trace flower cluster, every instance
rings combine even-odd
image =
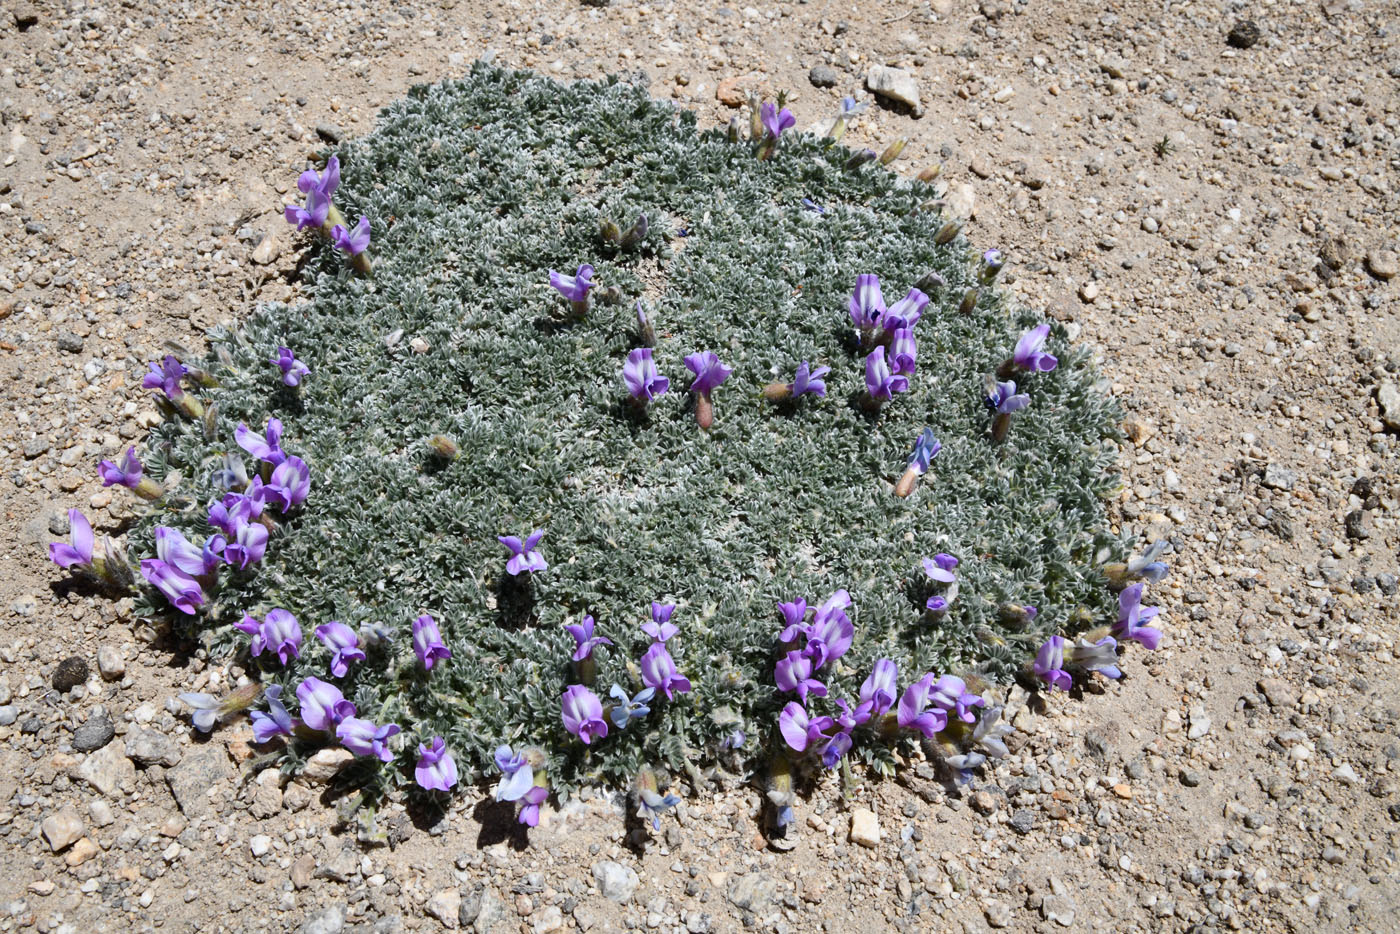
[[[331,155],[322,174],[309,169],[298,177],[297,187],[306,197],[305,206],[287,205],[284,209],[285,219],[299,230],[313,228],[332,241],[335,246],[349,255],[356,269],[366,275],[370,271],[367,251],[370,241],[370,220],[363,215],[352,228],[333,203],[333,195],[340,182],[340,165],[338,156]]]

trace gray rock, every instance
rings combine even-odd
[[[868,71],[865,81],[867,89],[873,93],[889,100],[907,105],[917,110],[921,107],[919,87],[913,75],[899,69],[881,65],[875,65]]]
[[[338,143],[342,141],[345,135],[343,130],[339,127],[330,123],[317,123],[314,128],[316,134],[327,142]]]
[[[1266,466],[1262,482],[1268,488],[1280,490],[1291,490],[1297,482],[1297,475],[1295,471],[1275,463],[1271,463]]]
[[[281,255],[281,245],[279,240],[273,233],[266,233],[252,251],[250,257],[253,262],[259,265],[268,265],[272,263]]]
[[[301,928],[301,934],[340,934],[344,927],[345,921],[345,905],[336,903],[309,917],[303,924]]]
[[[99,646],[97,654],[98,669],[104,680],[113,681],[121,679],[125,673],[125,661],[120,647],[109,644]]]
[[[516,930],[515,922],[507,914],[507,905],[494,889],[486,888],[481,893],[478,913],[475,919],[473,929],[476,934],[504,934],[504,932]]]
[[[602,861],[592,866],[592,873],[603,895],[607,898],[620,904],[627,902],[635,892],[639,884],[637,873],[629,867],[613,861]]]
[[[1386,427],[1393,431],[1400,431],[1400,389],[1395,382],[1385,381],[1380,384],[1377,391],[1377,400],[1381,417]]]
[[[134,783],[136,776],[136,767],[126,756],[121,744],[108,744],[89,755],[70,773],[73,778],[83,782],[104,795],[113,796],[121,789]]]
[[[466,928],[471,927],[480,913],[483,891],[482,887],[478,884],[476,888],[462,896],[461,903],[459,909],[458,920],[461,927]]]
[[[93,713],[84,724],[74,731],[72,739],[73,748],[80,752],[93,752],[107,745],[115,734],[114,726],[110,718],[103,714]]]
[[[137,728],[128,734],[125,745],[126,755],[140,766],[147,767],[154,765],[173,767],[180,763],[182,756],[180,748],[170,737],[151,729]]]
[[[827,65],[820,64],[813,67],[809,72],[809,82],[816,88],[828,88],[833,87],[837,84],[839,77],[835,69]]]
[[[1400,273],[1400,256],[1395,251],[1376,249],[1368,252],[1365,261],[1368,272],[1375,278],[1384,281],[1390,280]]]
[[[81,353],[84,345],[83,338],[70,332],[64,332],[59,335],[56,342],[57,348],[61,351],[69,353]]]
[[[438,920],[446,929],[455,930],[459,924],[459,914],[462,904],[462,896],[455,886],[436,891],[429,899],[425,907],[426,914]]]
[[[751,872],[736,876],[731,880],[726,894],[728,899],[735,907],[759,914],[775,905],[777,897],[777,884],[773,879],[761,873]]]
[[[1048,894],[1043,897],[1041,911],[1044,920],[1052,921],[1064,927],[1068,927],[1073,924],[1076,912],[1076,904],[1070,896],[1062,894]]]
[[[1263,34],[1258,26],[1253,20],[1243,20],[1235,23],[1227,35],[1227,44],[1234,48],[1241,49],[1248,49],[1257,43]]]
[[[8,726],[13,724],[17,718],[17,708],[13,705],[7,704],[0,707],[0,726]]]
[[[1036,822],[1034,813],[1028,809],[1024,808],[1017,808],[1011,815],[1011,823],[1013,827],[1018,833],[1025,834],[1029,833],[1034,829]]]
[[[210,790],[226,781],[232,775],[227,756],[222,747],[203,747],[185,756],[182,762],[167,773],[167,781],[181,811],[188,817],[209,816],[214,812],[208,794]]]

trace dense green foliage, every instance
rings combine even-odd
[[[150,438],[150,471],[181,470],[184,494],[154,509],[131,535],[133,555],[150,555],[153,525],[172,525],[202,540],[207,506],[218,493],[209,478],[240,420],[259,430],[270,415],[284,420],[283,447],[310,463],[313,487],[304,508],[274,533],[262,565],[230,573],[200,617],[177,619],[216,653],[247,649],[247,637],[231,628],[243,613],[290,608],[307,632],[300,660],[285,671],[264,664],[265,677],[293,687],[309,673],[326,678],[327,655],[310,630],[327,620],[385,623],[397,640],[338,681],[366,718],[405,726],[404,763],[420,738],[443,734],[465,775],[490,773],[490,750],[500,742],[539,744],[549,757],[554,782],[626,782],[640,765],[714,761],[720,739],[742,724],[750,759],[770,740],[782,701],[773,686],[775,601],[851,591],[855,644],[828,679],[834,696],[851,696],[879,655],[899,662],[902,686],[926,670],[1006,678],[1047,635],[1114,612],[1095,554],[1124,555],[1123,543],[1107,531],[1103,496],[1114,484],[1116,414],[1083,350],[1069,349],[1057,324],[1050,342],[1062,365],[1025,381],[1033,400],[1001,446],[990,442],[982,382],[1038,317],[1011,310],[988,288],[970,314],[956,308],[978,272],[965,240],[935,246],[939,214],[919,209],[935,193],[873,164],[847,171],[848,149],[789,133],[769,162],[633,86],[612,82],[565,85],[480,65],[467,78],[417,90],[386,110],[375,134],[339,148],[344,181],[335,198],[346,215],[372,218],[374,278],[353,277],[328,244],[316,243],[305,264],[310,302],[264,307],[235,331],[215,333],[207,367],[222,384],[201,394],[218,408],[213,439],[195,421],[167,420]],[[599,696],[614,682],[636,691],[636,661],[650,642],[639,630],[653,598],[678,602],[672,652],[695,690],[586,749],[559,722],[574,642],[562,626],[591,613],[615,645],[597,650]],[[872,416],[857,404],[864,368],[845,308],[858,273],[878,273],[890,302],[930,270],[948,280],[918,326],[919,364],[911,389]],[[625,402],[621,365],[637,341],[634,299],[644,300],[658,333],[656,360],[673,387],[640,418]],[[683,357],[713,349],[735,373],[715,394],[715,425],[708,433],[695,426]],[[546,276],[588,262],[618,295],[572,324]],[[959,557],[960,594],[945,619],[927,619],[921,557],[942,551]],[[831,366],[828,397],[778,407],[757,397],[764,383],[788,380],[803,359]],[[507,554],[495,537],[539,528],[550,569],[518,588],[502,579]],[[913,497],[891,495],[915,437],[931,425],[944,448]],[[426,674],[410,651],[410,621],[424,611],[437,618],[454,657]],[[597,233],[603,217],[627,226],[644,211],[651,229],[637,249],[607,248]],[[285,343],[313,370],[299,393],[283,388],[269,359]],[[1041,608],[1030,625],[1009,623],[997,611],[1007,601]],[[439,458],[425,441],[441,433],[457,442],[460,458]],[[872,740],[857,737],[856,758],[885,756]],[[157,595],[148,610],[175,618]]]

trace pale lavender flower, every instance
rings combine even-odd
[[[845,596],[845,603],[834,597],[815,611],[813,622],[807,631],[807,644],[803,653],[812,659],[814,671],[842,657],[849,649],[853,641],[854,627],[844,609],[849,603],[849,595],[843,590],[837,593]]]
[[[766,131],[774,140],[778,139],[785,130],[795,125],[797,118],[785,107],[780,112],[774,103],[766,101],[761,104],[761,120]]]
[[[310,729],[321,731],[331,731],[346,719],[354,717],[357,711],[355,705],[344,697],[338,687],[314,677],[307,677],[296,690],[302,722]]]
[[[691,684],[688,679],[678,673],[674,661],[663,643],[657,642],[652,644],[639,662],[642,681],[645,685],[665,694],[668,700],[673,699],[673,693],[688,693],[691,689]]]
[[[1047,322],[1029,330],[1018,340],[1013,353],[1012,361],[1017,368],[1032,372],[1047,372],[1057,368],[1057,357],[1043,350],[1051,328]]]
[[[349,662],[365,660],[365,652],[360,648],[357,633],[348,626],[337,621],[332,621],[317,627],[314,631],[316,637],[333,653],[329,668],[330,672],[336,677],[343,677],[347,673]]]
[[[576,274],[571,277],[552,270],[549,273],[550,285],[569,301],[576,304],[587,302],[589,290],[597,285],[593,280],[594,266],[587,264],[583,264],[578,267]]]
[[[301,628],[292,613],[282,608],[274,608],[267,613],[262,622],[247,614],[234,627],[253,636],[250,645],[250,655],[257,657],[266,651],[277,656],[280,664],[285,666],[291,658],[299,658],[299,650],[303,636]]]
[[[696,376],[690,387],[689,391],[702,395],[708,395],[724,382],[732,372],[732,368],[727,367],[721,363],[717,355],[711,351],[692,353],[685,357],[685,364]]]
[[[311,374],[308,366],[296,358],[293,352],[287,346],[279,346],[276,356],[268,361],[280,368],[282,375],[282,381],[286,386],[295,387],[299,385],[302,377]]]
[[[945,675],[937,680],[930,693],[930,702],[948,712],[956,715],[958,719],[965,723],[973,723],[976,718],[972,712],[973,708],[984,707],[987,701],[979,695],[969,692],[963,679],[950,675]]]
[[[926,557],[922,559],[922,566],[930,580],[945,584],[952,584],[957,580],[953,570],[960,563],[956,557],[943,553],[938,553],[931,559]]]
[[[681,798],[672,794],[661,795],[658,791],[646,787],[638,789],[639,807],[639,816],[650,822],[654,830],[659,830],[661,821],[661,814],[666,810],[680,803]]]
[[[223,552],[223,560],[230,565],[236,565],[240,570],[246,569],[249,564],[261,561],[265,553],[269,535],[267,528],[260,523],[244,522],[236,527],[236,531],[227,542]]]
[[[804,598],[789,602],[779,602],[777,606],[785,621],[785,627],[778,635],[778,641],[782,643],[789,643],[794,641],[799,634],[805,633],[806,629],[804,622],[807,610],[807,603]]]
[[[821,215],[826,213],[826,209],[821,205],[810,198],[805,197],[801,199],[802,207],[811,212]]]
[[[179,699],[193,709],[191,723],[196,730],[202,733],[208,733],[214,728],[219,717],[221,703],[218,698],[206,693],[187,692],[179,694]]]
[[[859,274],[857,278],[855,289],[848,306],[851,319],[857,328],[861,330],[864,341],[881,322],[886,311],[878,276],[873,274]]]
[[[925,309],[932,299],[918,288],[911,288],[905,296],[890,306],[881,316],[878,323],[885,333],[893,336],[898,330],[906,329],[912,330],[920,320]]]
[[[354,227],[347,229],[343,224],[337,224],[332,227],[331,238],[335,246],[352,256],[357,256],[365,251],[370,244],[371,234],[369,218],[362,215]]]
[[[1067,652],[1067,660],[1072,664],[1077,665],[1089,671],[1097,671],[1112,679],[1119,679],[1123,675],[1117,664],[1117,642],[1112,636],[1105,636],[1092,644],[1080,636]]]
[[[166,355],[159,366],[154,362],[149,364],[151,371],[143,377],[142,386],[147,389],[160,389],[169,399],[175,399],[183,394],[181,380],[190,371],[172,355]]]
[[[897,721],[900,727],[916,729],[927,738],[931,738],[947,726],[947,712],[940,708],[928,709],[929,696],[935,677],[931,672],[906,689],[898,704]]]
[[[981,280],[984,284],[990,284],[997,276],[1003,267],[1005,259],[1003,252],[995,248],[985,250],[982,256],[982,264],[979,275]]]
[[[431,739],[430,744],[419,743],[418,748],[418,758],[415,769],[415,782],[425,790],[448,791],[457,783],[459,778],[454,759],[447,751],[444,739],[438,735]]]
[[[945,597],[940,595],[932,595],[926,601],[926,607],[927,611],[933,614],[938,615],[946,613],[949,603]]]
[[[917,359],[917,346],[911,328],[900,328],[892,332],[892,337],[889,356],[894,374],[908,376],[915,374]]]
[[[892,399],[894,394],[908,391],[908,381],[905,376],[892,373],[886,359],[886,348],[879,345],[866,357],[865,368],[865,378],[867,391],[871,399],[876,401]]]
[[[779,729],[788,745],[797,752],[803,752],[811,745],[823,737],[824,731],[831,728],[835,723],[830,716],[811,717],[805,707],[797,702],[789,702],[779,714]]]
[[[241,422],[235,430],[235,439],[238,445],[255,458],[276,466],[288,457],[279,446],[283,428],[281,421],[275,417],[269,419],[262,437],[253,432],[247,425]]]
[[[84,515],[77,509],[70,509],[68,513],[70,524],[70,544],[56,542],[49,545],[50,559],[61,568],[92,569],[93,551],[95,542],[91,525]]]
[[[129,447],[118,464],[106,459],[101,461],[98,468],[103,486],[120,485],[135,490],[141,482],[143,475],[143,465],[137,457],[134,447]]]
[[[852,747],[853,741],[849,731],[841,730],[832,735],[821,751],[821,760],[824,767],[830,769],[835,768]]]
[[[496,801],[517,801],[523,798],[533,785],[534,777],[532,765],[524,752],[514,753],[510,746],[504,744],[497,747],[494,753],[494,760],[503,777],[497,786],[493,796]]]
[[[641,624],[642,631],[656,642],[663,643],[678,633],[678,627],[670,622],[672,616],[676,608],[676,604],[667,604],[654,601],[651,604],[651,621]]]
[[[335,732],[342,745],[357,756],[372,756],[386,763],[393,761],[394,755],[389,746],[389,740],[395,735],[401,732],[401,728],[396,724],[377,725],[370,721],[354,717],[347,717],[338,724]]]
[[[590,658],[594,649],[599,645],[613,645],[612,641],[606,637],[594,636],[595,620],[591,615],[585,615],[580,624],[566,624],[564,628],[572,635],[576,643],[576,648],[571,659],[576,662]]]
[[[995,381],[994,386],[985,399],[987,406],[999,414],[1008,415],[1025,408],[1030,402],[1030,396],[1023,393],[1017,394],[1015,381]]]
[[[790,651],[776,663],[774,675],[777,686],[782,691],[795,691],[801,700],[805,704],[809,694],[823,697],[828,695],[826,685],[812,677],[814,666],[812,658],[799,651]]]
[[[337,155],[331,155],[327,161],[324,174],[319,174],[312,169],[305,170],[298,178],[297,187],[304,194],[309,194],[314,191],[328,199],[332,197],[340,181],[340,163]]]
[[[296,225],[298,231],[309,228],[321,228],[325,223],[329,215],[331,204],[330,198],[314,190],[308,193],[305,207],[297,205],[285,205],[284,210],[284,216],[287,222]]]
[[[278,735],[291,735],[294,727],[293,721],[281,699],[282,685],[272,684],[263,691],[268,705],[268,713],[253,710],[250,715],[255,743],[264,743]]]
[[[886,713],[894,704],[898,693],[897,682],[897,664],[890,659],[882,658],[875,662],[872,672],[862,684],[854,717],[856,723],[862,723]]]
[[[154,533],[157,558],[188,576],[195,577],[211,574],[223,562],[219,554],[224,547],[225,539],[221,536],[212,536],[201,546],[197,546],[187,540],[177,529],[157,525]]]
[[[549,790],[545,787],[536,785],[528,789],[521,799],[524,805],[516,816],[519,823],[526,826],[533,827],[538,825],[540,814],[540,807],[547,798]]]
[[[265,503],[277,503],[280,511],[284,515],[303,503],[309,493],[310,483],[310,474],[308,465],[299,457],[288,454],[283,461],[275,466],[267,483],[262,486],[259,491],[260,499]]]
[[[669,379],[660,375],[653,358],[653,350],[648,347],[633,349],[629,354],[623,369],[623,378],[631,397],[641,402],[651,402],[669,390]]]
[[[932,459],[940,453],[942,445],[940,441],[935,437],[931,428],[925,428],[916,441],[907,463],[907,469],[922,475],[930,469]]]
[[[263,528],[265,534],[267,529],[254,521],[263,513],[264,505],[261,499],[242,493],[229,493],[209,507],[208,523],[231,537],[237,537],[241,528],[253,523]]]
[[[829,367],[821,365],[812,370],[807,361],[803,361],[797,369],[793,383],[789,387],[790,397],[796,398],[806,393],[810,393],[819,397],[826,397],[826,385],[823,379],[830,371]]]
[[[578,738],[586,745],[597,739],[607,737],[608,726],[604,716],[601,702],[593,692],[584,686],[576,684],[568,686],[561,699],[563,723],[567,731]]]
[[[1049,638],[1038,651],[1033,666],[1035,675],[1045,681],[1052,692],[1057,689],[1063,691],[1068,691],[1072,685],[1072,676],[1064,669],[1066,640],[1062,637],[1057,635]]]
[[[452,658],[452,653],[443,641],[438,626],[430,615],[423,613],[412,622],[412,642],[414,651],[425,670],[431,671],[435,663]]]
[[[240,490],[248,486],[249,480],[245,464],[240,456],[230,453],[225,453],[221,460],[221,467],[213,472],[210,479],[213,484],[221,489],[228,490]]]
[[[618,729],[625,729],[632,719],[643,718],[651,712],[649,705],[655,694],[655,688],[645,687],[630,699],[621,685],[613,684],[609,696],[617,701],[610,711],[610,717]]]
[[[1121,639],[1137,641],[1149,650],[1154,650],[1158,647],[1162,634],[1159,629],[1146,625],[1147,621],[1157,617],[1160,608],[1143,606],[1141,602],[1144,585],[1140,581],[1127,587],[1119,594],[1119,614],[1112,631]]]
[[[513,577],[525,572],[541,572],[547,569],[548,565],[536,547],[544,534],[544,530],[535,530],[522,542],[517,536],[498,536],[498,541],[510,551],[511,557],[506,566],[507,573]]]
[[[140,569],[144,578],[165,596],[172,606],[181,612],[191,615],[195,614],[206,598],[202,588],[198,581],[174,567],[159,559],[143,559],[140,563]]]
[[[857,103],[854,97],[847,96],[842,98],[840,113],[840,117],[848,119],[864,112],[870,106],[868,101]]]

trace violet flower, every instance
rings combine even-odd
[[[808,392],[818,397],[826,397],[826,386],[823,378],[830,372],[830,368],[826,366],[818,366],[814,369],[810,368],[807,361],[803,361],[797,369],[794,380],[790,388],[790,394],[794,399]]]
[[[552,270],[549,271],[550,285],[569,301],[574,314],[581,315],[587,313],[589,300],[589,290],[595,287],[597,283],[593,279],[595,268],[587,263],[579,266],[575,275],[570,277]]]
[[[766,101],[761,104],[761,120],[766,131],[774,140],[778,139],[785,130],[795,125],[796,119],[787,107],[783,107],[780,112],[774,103]]]
[[[1064,667],[1064,660],[1066,641],[1063,637],[1056,635],[1046,640],[1037,653],[1033,665],[1035,675],[1045,681],[1052,693],[1056,689],[1067,692],[1072,685],[1072,677]]]
[[[223,562],[218,553],[223,549],[225,541],[220,535],[211,536],[203,546],[197,546],[187,540],[177,529],[157,525],[154,533],[157,558],[188,576],[195,577],[211,574]]]
[[[994,247],[985,251],[982,256],[982,264],[979,275],[983,284],[990,284],[997,276],[1003,267],[1005,258],[1002,251]]]
[[[520,800],[524,803],[517,816],[518,823],[530,827],[534,827],[538,825],[540,814],[540,807],[547,798],[549,790],[545,787],[536,785],[529,788]]]
[[[925,606],[927,611],[935,615],[940,615],[947,612],[949,606],[949,602],[944,596],[938,595],[934,595],[927,598]]]
[[[431,671],[435,663],[452,658],[452,653],[443,641],[437,624],[429,614],[422,614],[412,622],[412,642],[414,651],[425,670]]]
[[[643,787],[638,789],[639,807],[638,816],[645,820],[649,820],[654,830],[659,830],[661,821],[661,814],[666,810],[680,803],[681,798],[672,794],[661,795],[658,791],[651,788]]]
[[[424,789],[447,792],[457,783],[459,778],[454,759],[447,751],[445,742],[441,736],[434,736],[429,744],[419,743],[418,748],[418,758],[415,769],[415,782]]]
[[[892,340],[889,354],[893,373],[906,376],[912,375],[916,372],[917,349],[911,328],[898,328],[892,332]]]
[[[561,702],[563,722],[567,732],[579,738],[586,746],[596,739],[606,738],[608,731],[607,723],[603,716],[603,710],[601,702],[593,692],[584,686],[576,684],[568,687],[562,696]]]
[[[976,718],[971,709],[985,706],[987,701],[979,695],[969,692],[963,679],[950,675],[945,675],[937,680],[930,693],[930,702],[948,712],[954,714],[964,723],[974,723]]]
[[[871,342],[875,330],[880,324],[886,312],[878,276],[871,274],[861,274],[857,276],[855,289],[848,305],[850,317],[861,334],[862,345],[867,345]]]
[[[816,610],[813,622],[807,631],[807,644],[803,652],[813,660],[813,671],[818,670],[843,656],[849,649],[853,640],[854,626],[841,605],[832,606],[829,602]]]
[[[264,505],[261,499],[242,493],[229,493],[209,507],[208,523],[231,537],[237,537],[241,528],[253,524],[267,531],[261,524],[253,522],[263,513]],[[226,551],[225,558],[229,560]]]
[[[669,390],[669,379],[660,375],[652,356],[654,351],[648,347],[633,349],[629,354],[623,369],[623,379],[631,397],[644,404],[652,401]]]
[[[195,614],[206,598],[202,588],[197,580],[159,559],[143,559],[140,563],[140,569],[144,578],[167,598],[171,605],[181,612],[190,615]]]
[[[289,387],[295,387],[299,385],[302,377],[311,374],[308,366],[296,358],[293,352],[286,346],[279,346],[276,357],[270,359],[269,362],[275,365],[281,370],[283,383]]]
[[[877,405],[884,400],[892,400],[894,393],[902,393],[908,390],[908,379],[903,375],[892,373],[886,360],[886,348],[879,345],[866,357],[865,368],[866,389],[871,400]]]
[[[377,725],[370,721],[354,717],[347,717],[337,725],[335,732],[342,745],[357,756],[372,756],[385,763],[393,761],[394,754],[389,747],[389,740],[395,735],[401,732],[401,728],[396,724]]]
[[[68,513],[70,524],[70,544],[56,542],[49,545],[49,554],[52,561],[61,568],[77,568],[81,570],[91,570],[93,566],[94,535],[90,523],[78,509],[70,509]]]
[[[655,694],[655,688],[645,687],[630,699],[621,685],[613,684],[608,696],[618,701],[610,710],[610,718],[619,730],[625,729],[632,719],[639,719],[649,715],[650,709],[649,705]]]
[[[1158,647],[1162,634],[1159,629],[1146,625],[1147,621],[1156,617],[1160,611],[1158,607],[1145,607],[1141,603],[1144,586],[1140,581],[1127,587],[1119,594],[1119,616],[1113,627],[1114,634],[1125,640],[1135,640],[1149,650],[1154,650]]]
[[[240,422],[235,431],[235,439],[238,445],[259,461],[267,462],[275,467],[288,457],[279,445],[283,427],[281,421],[274,417],[268,420],[263,436],[259,437],[244,423]]]
[[[811,717],[805,707],[797,702],[789,702],[779,714],[779,730],[790,748],[798,752],[803,752],[811,745],[823,737],[825,730],[831,729],[835,722],[828,716]]]
[[[678,673],[674,661],[663,643],[657,642],[652,644],[640,661],[639,666],[643,683],[647,686],[664,693],[669,701],[673,698],[673,693],[688,693],[691,689],[691,684],[688,679]]]
[[[360,648],[357,633],[348,626],[337,621],[332,621],[317,627],[314,631],[315,636],[333,653],[329,668],[332,675],[336,677],[344,677],[348,670],[349,662],[365,660],[365,652]]]
[[[999,381],[989,378],[985,403],[994,412],[991,433],[993,440],[999,442],[1004,441],[1009,430],[1012,414],[1026,407],[1030,402],[1030,397],[1025,393],[1017,394],[1015,382],[1011,380]]]
[[[232,538],[228,540],[223,552],[223,560],[230,565],[235,565],[241,570],[246,569],[249,564],[261,561],[265,554],[269,533],[267,528],[260,523],[244,522],[236,526]]]
[[[283,461],[275,466],[267,483],[261,487],[260,498],[266,503],[276,503],[284,515],[303,503],[309,494],[310,482],[309,466],[300,458],[293,455],[287,455]]]
[[[576,643],[576,648],[572,656],[573,661],[578,662],[590,658],[594,649],[599,645],[613,645],[612,641],[605,637],[593,635],[595,627],[595,619],[590,615],[585,615],[580,624],[566,624],[564,628],[572,635]]]
[[[710,394],[728,378],[733,370],[721,363],[717,355],[711,351],[692,353],[685,357],[685,364],[696,377],[688,390],[696,394],[696,419],[701,428],[708,429],[713,422],[713,411]]]
[[[517,801],[524,797],[534,783],[534,775],[532,766],[526,754],[513,752],[510,746],[504,744],[497,747],[494,753],[494,760],[503,777],[497,786],[493,796],[496,801]]]
[[[872,672],[862,684],[854,717],[857,724],[862,723],[886,713],[894,704],[898,693],[897,682],[897,664],[890,659],[882,658],[875,662]]]
[[[513,577],[525,572],[541,572],[547,569],[548,565],[536,547],[545,531],[537,529],[528,536],[523,543],[517,536],[498,536],[498,541],[510,551],[511,556],[506,566],[506,572]]]
[[[656,642],[663,643],[678,633],[678,626],[669,622],[676,608],[676,604],[666,604],[654,601],[651,604],[651,621],[641,625],[642,631]]]
[[[1092,644],[1082,637],[1078,637],[1067,653],[1067,658],[1070,663],[1081,667],[1088,671],[1097,671],[1112,679],[1119,679],[1123,675],[1117,664],[1117,642],[1112,636],[1105,636]]]
[[[832,735],[821,751],[821,760],[824,767],[828,769],[834,769],[853,746],[853,742],[849,731],[841,730]]]
[[[881,316],[878,323],[886,335],[893,338],[896,332],[903,329],[912,330],[920,320],[925,309],[932,299],[918,288],[910,288],[906,295],[888,308]]]
[[[272,684],[263,691],[268,705],[268,713],[253,710],[250,714],[255,744],[266,743],[276,735],[291,735],[294,727],[293,721],[285,706],[281,701],[282,685]]]
[[[104,487],[120,485],[130,489],[147,499],[157,499],[161,492],[160,487],[152,481],[143,479],[143,465],[137,457],[134,447],[129,447],[118,463],[103,459],[99,464],[98,471]]]
[[[799,651],[790,651],[776,663],[774,675],[777,687],[784,692],[795,691],[801,700],[805,704],[809,694],[821,697],[827,696],[827,689],[826,685],[812,677],[814,666],[812,658]]]
[[[1142,555],[1132,558],[1126,564],[1122,562],[1106,565],[1104,569],[1111,588],[1121,590],[1130,582],[1144,580],[1160,583],[1168,573],[1167,563],[1157,560],[1170,543],[1164,539],[1159,539],[1148,547]]]
[[[159,389],[169,398],[173,400],[184,394],[180,381],[189,371],[174,355],[166,355],[159,366],[153,362],[149,364],[151,372],[143,376],[142,387],[148,389]]]
[[[780,643],[792,643],[799,634],[805,633],[806,629],[804,621],[807,610],[807,604],[804,598],[789,602],[779,602],[777,606],[785,621],[785,627],[779,634],[777,638]]]
[[[250,654],[256,657],[267,651],[277,656],[280,664],[285,666],[291,658],[299,658],[299,650],[303,636],[301,628],[292,613],[282,608],[274,608],[268,612],[261,622],[248,614],[234,627],[253,636],[250,645]]]
[[[934,675],[929,673],[906,689],[898,704],[897,721],[900,727],[916,729],[927,738],[933,738],[933,736],[947,727],[947,712],[940,708],[928,709],[930,691],[934,681]]]
[[[186,692],[179,694],[179,699],[193,709],[191,720],[192,726],[201,733],[208,733],[214,728],[219,717],[220,700],[209,693]]]
[[[905,471],[897,483],[894,491],[896,496],[902,498],[909,496],[913,491],[920,477],[930,469],[931,461],[941,450],[941,442],[934,436],[932,428],[925,428],[916,440],[914,447],[908,459]]]
[[[1043,350],[1050,331],[1050,325],[1046,323],[1031,329],[1021,336],[1015,347],[1011,361],[1017,369],[1032,372],[1047,372],[1057,368],[1057,357]]]
[[[933,581],[946,584],[952,584],[957,580],[953,570],[960,563],[956,557],[943,553],[938,553],[931,559],[926,557],[922,559],[922,565],[927,576]]]
[[[314,191],[328,199],[332,197],[340,181],[340,166],[338,156],[333,154],[327,161],[324,174],[319,174],[312,169],[308,169],[299,175],[297,183],[298,189],[304,194],[309,194]]]
[[[213,472],[210,478],[212,483],[217,487],[224,490],[241,490],[248,485],[249,479],[245,465],[241,457],[235,454],[225,453],[221,459],[221,467]]]
[[[355,226],[348,229],[344,224],[335,224],[331,230],[331,238],[334,245],[353,257],[363,253],[370,244],[371,235],[369,218],[362,215]]]
[[[354,716],[357,712],[355,705],[344,697],[338,687],[314,677],[307,677],[296,690],[302,722],[310,729],[321,731],[332,731],[343,721]]]
[[[305,207],[287,204],[284,208],[284,217],[288,223],[295,224],[298,231],[310,228],[322,228],[328,218],[331,206],[330,198],[313,189],[308,193]]]

